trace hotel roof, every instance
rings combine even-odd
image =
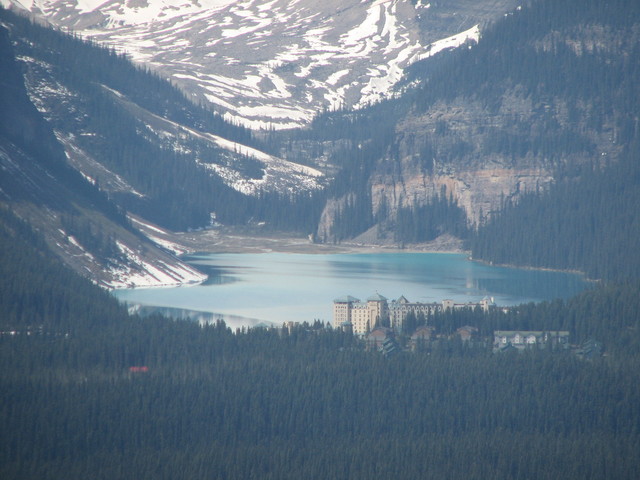
[[[377,293],[373,295],[368,298],[367,297],[367,301],[375,301],[380,302],[388,300],[383,296],[381,295],[376,292]]]
[[[346,296],[345,296],[334,299],[334,303],[356,303],[361,301],[359,299],[349,295],[348,295]]]

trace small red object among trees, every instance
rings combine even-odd
[[[149,371],[149,368],[146,366],[133,366],[129,367],[129,372],[134,373],[145,373]]]

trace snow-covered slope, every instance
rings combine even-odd
[[[223,151],[230,160],[227,164],[203,162],[196,157],[196,161],[205,167],[214,174],[220,176],[225,183],[241,193],[253,195],[264,192],[292,193],[319,189],[323,187],[324,173],[314,168],[288,161],[243,144],[229,140],[213,134],[199,131],[161,117],[146,110],[130,101],[121,93],[107,87],[102,86],[108,91],[140,121],[144,123],[149,131],[157,138],[158,143],[170,144],[173,149],[185,151],[189,149],[194,140],[204,142]],[[244,156],[261,163],[262,176],[258,178],[250,178],[240,172],[235,165],[238,158]]]
[[[515,2],[508,0],[453,0],[444,7],[421,0],[323,0],[181,0],[174,2],[157,0],[0,0],[0,4],[31,12],[55,25],[108,44],[128,53],[136,62],[143,63],[170,78],[196,101],[211,102],[224,112],[227,118],[255,128],[284,128],[305,125],[318,111],[345,106],[361,106],[388,96],[408,65],[443,50],[479,40],[479,24],[513,7]]]
[[[202,165],[214,176],[220,177],[227,185],[244,194],[253,195],[263,192],[291,193],[321,189],[326,180],[322,172],[313,168],[295,163],[270,155],[255,148],[180,124],[159,116],[138,105],[119,92],[102,84],[114,101],[131,113],[147,136],[153,138],[153,142],[166,148],[184,152],[193,151],[195,142],[205,143],[220,152],[218,163],[207,163],[194,153],[193,161]],[[78,137],[97,137],[101,135],[100,131],[88,129],[81,123],[86,114],[83,110],[81,96],[63,85],[52,75],[53,66],[25,55],[19,58],[22,66],[29,98],[43,116],[54,125],[56,136],[65,149],[68,161],[87,179],[94,184],[98,178],[102,190],[111,193],[120,193],[145,197],[122,177],[101,164],[79,145]],[[242,173],[242,156],[259,162],[262,174],[251,177]],[[55,121],[66,112],[65,122]]]
[[[88,204],[82,194],[73,190],[84,190],[78,185],[69,185],[58,171],[32,157],[9,143],[0,142],[0,202],[11,209],[18,217],[26,221],[43,236],[51,250],[75,271],[102,286],[109,288],[160,286],[200,283],[208,277],[177,258],[172,253],[184,253],[184,249],[162,240],[162,232],[148,237],[150,242],[114,221],[93,205]],[[113,242],[113,250],[104,249],[104,245]],[[145,233],[152,227],[146,226],[139,229]],[[84,238],[78,236],[70,230],[81,232]]]
[[[34,82],[27,65],[36,65],[46,70],[44,62],[37,63],[35,59],[17,58],[14,49],[20,45],[5,33],[17,27],[2,17],[0,32],[0,77],[2,84],[0,91],[0,209],[8,210],[31,227],[55,255],[76,272],[105,287],[173,285],[202,282],[208,277],[175,257],[176,247],[162,241],[162,232],[159,228],[147,239],[131,225],[122,212],[88,175],[76,172],[71,165],[72,135],[55,132],[52,127],[53,117],[61,113],[51,111],[48,106],[54,103],[63,108],[77,99],[77,95],[49,75],[48,81]],[[109,180],[110,191],[129,191],[130,187],[125,179],[113,174]],[[100,164],[80,150],[74,150],[73,155],[99,168]],[[77,135],[83,135],[82,130],[75,129]],[[80,116],[79,108],[73,114]],[[131,195],[141,195],[133,190]],[[140,230],[149,231],[150,227]]]

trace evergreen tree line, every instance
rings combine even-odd
[[[431,199],[426,205],[417,205],[413,207],[401,207],[398,211],[393,230],[396,242],[418,243],[431,241],[443,233],[448,233],[463,239],[468,234],[466,213],[457,204],[451,196],[447,196],[444,187],[439,194]]]
[[[584,168],[578,181],[565,180],[553,186],[548,193],[529,193],[515,205],[507,203],[503,211],[475,233],[470,242],[474,257],[496,262],[584,271],[591,278],[614,280],[635,278],[640,267],[639,239],[640,234],[640,170],[638,142],[634,140],[619,162],[607,167],[591,166]]]
[[[390,358],[369,350],[350,334],[304,323],[290,330],[243,329],[234,333],[221,322],[203,327],[188,321],[130,316],[105,292],[67,270],[48,253],[42,239],[5,210],[1,210],[0,262],[3,272],[0,290],[0,439],[0,475],[6,479],[31,478],[369,478],[376,476],[403,478],[635,478],[640,464],[636,453],[640,445],[640,386],[636,380],[640,363],[638,337],[633,334],[640,325],[638,285],[633,283],[600,287],[568,301],[522,306],[510,313],[470,311],[450,312],[427,320],[443,333],[469,323],[486,332],[493,328],[570,328],[576,342],[594,336],[605,344],[607,356],[585,361],[563,351],[539,350],[504,355],[458,341],[444,342],[439,348],[403,353]]]
[[[632,99],[634,79],[628,72],[637,70],[637,63],[627,53],[637,51],[633,29],[640,15],[640,9],[635,2],[628,0],[615,0],[615,4],[592,1],[584,2],[573,0],[558,2],[547,0],[535,0],[524,4],[521,9],[505,17],[485,30],[480,42],[469,49],[459,49],[440,59],[438,67],[428,69],[417,63],[410,72],[409,82],[426,75],[426,81],[414,94],[413,105],[423,111],[439,100],[451,100],[458,96],[482,100],[489,109],[498,107],[505,89],[516,86],[522,89],[524,98],[532,98],[534,105],[542,105],[556,97],[560,98],[572,105],[579,99],[590,99],[594,112],[610,113],[617,108],[609,102],[611,98],[620,95]],[[593,26],[603,26],[609,33],[601,42],[590,45],[589,40]],[[570,48],[568,44],[575,37],[581,39],[579,50]]]
[[[374,213],[372,207],[370,181],[370,176],[374,170],[377,157],[380,151],[386,149],[393,136],[392,131],[388,130],[385,125],[377,126],[377,134],[367,141],[359,142],[357,138],[349,141],[345,145],[333,152],[331,159],[331,163],[342,166],[340,172],[327,189],[327,197],[337,200],[338,206],[330,232],[321,232],[321,234],[338,241],[356,236],[374,225]]]
[[[0,268],[3,272],[0,276],[0,329],[4,332],[15,330],[35,330],[42,329],[62,335],[68,333],[76,334],[78,330],[89,331],[103,327],[110,322],[123,321],[127,318],[126,310],[117,304],[108,293],[68,269],[52,253],[41,236],[34,233],[26,223],[19,219],[4,205],[0,205]]]
[[[60,215],[60,225],[67,235],[72,236],[85,248],[104,262],[121,256],[122,254],[116,243],[116,240],[113,234],[105,233],[99,223],[94,222],[87,216],[83,216],[78,214],[65,212]]]
[[[635,277],[640,261],[638,252],[639,159],[637,113],[639,109],[640,50],[633,32],[640,16],[636,2],[614,2],[616,6],[599,2],[561,2],[539,1],[532,4],[489,29],[480,43],[470,51],[461,51],[455,54],[466,60],[450,58],[447,65],[436,73],[474,81],[461,81],[451,93],[438,90],[439,86],[449,88],[444,82],[432,81],[422,94],[422,109],[443,96],[463,94],[498,100],[502,83],[517,84],[536,105],[545,106],[561,100],[567,109],[568,131],[551,118],[539,136],[513,119],[519,134],[514,137],[509,131],[493,134],[485,145],[486,153],[496,151],[521,156],[539,148],[545,158],[558,158],[582,152],[583,166],[557,168],[558,182],[547,192],[530,192],[515,205],[510,202],[504,204],[501,214],[495,216],[474,235],[470,242],[474,257],[501,263],[579,270],[593,278],[624,279]],[[619,152],[614,158],[602,157],[589,138],[594,136],[607,133]],[[589,43],[590,27],[603,24],[608,36],[606,42]],[[580,54],[567,46],[566,38],[573,36],[588,38],[580,43]]]
[[[525,3],[521,9],[507,16],[485,30],[479,43],[468,49],[459,49],[429,65],[416,65],[410,70],[408,81],[423,79],[423,85],[413,93],[412,106],[420,112],[426,112],[439,102],[450,102],[457,99],[482,105],[482,117],[475,119],[477,145],[469,145],[470,151],[482,156],[498,155],[511,158],[512,163],[539,161],[555,168],[580,157],[596,159],[599,152],[595,150],[599,136],[608,133],[616,143],[623,145],[631,141],[634,135],[638,93],[638,50],[637,23],[640,13],[637,2],[622,0],[612,3],[576,1],[558,2],[539,0]],[[441,162],[447,163],[464,157],[465,151],[461,150],[460,139],[454,148],[449,147],[451,133],[446,122],[442,121],[430,138],[433,154],[422,159],[429,163],[434,155]],[[509,110],[513,94],[520,101],[530,102],[531,110],[517,114],[504,113],[503,107]]]

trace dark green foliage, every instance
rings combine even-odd
[[[67,269],[60,261],[54,258],[41,237],[33,233],[27,225],[2,206],[0,210],[0,303],[0,330],[4,332],[16,330],[24,333],[27,329],[58,335],[101,328],[113,321],[122,321],[127,318],[125,310],[116,303],[108,293]]]
[[[609,354],[618,357],[635,356],[640,350],[640,337],[631,333],[640,323],[640,284],[637,279],[625,283],[609,285],[598,285],[570,299],[520,305],[505,312],[499,308],[492,309],[486,313],[479,309],[472,310],[466,309],[437,313],[427,318],[427,324],[436,328],[437,332],[447,335],[455,334],[457,328],[468,325],[479,328],[479,338],[491,339],[495,330],[514,330],[569,331],[571,335],[571,342],[578,345],[591,339],[595,339],[606,344]]]
[[[396,241],[400,243],[405,242],[410,243],[429,242],[445,232],[464,239],[468,233],[466,222],[466,213],[455,202],[451,197],[447,198],[444,187],[440,194],[425,205],[413,207],[405,207],[398,209],[397,216],[393,229]]]
[[[638,463],[633,451],[640,445],[640,394],[633,370],[638,358],[630,350],[617,359],[582,362],[567,354],[548,352],[503,356],[457,346],[433,350],[430,354],[401,354],[391,359],[355,348],[347,336],[321,330],[316,333],[300,328],[287,335],[258,330],[234,335],[221,324],[203,329],[195,325],[154,318],[146,320],[131,319],[126,328],[113,327],[94,337],[55,339],[21,336],[2,339],[3,407],[13,413],[2,417],[2,430],[9,443],[0,463],[4,479],[35,475],[40,478],[73,477],[168,478],[216,477],[221,478],[345,478],[370,478],[375,473],[402,478],[419,478],[425,475],[446,478],[553,478],[560,476],[634,478]],[[129,365],[148,365],[149,373],[128,373]],[[28,360],[16,361],[24,349],[29,349]],[[470,464],[451,459],[472,457]]]
[[[500,213],[478,231],[470,243],[474,256],[493,262],[579,270],[594,278],[612,280],[635,278],[640,267],[640,209],[640,133],[636,116],[640,108],[640,48],[626,38],[634,31],[630,26],[640,18],[637,2],[575,2],[575,8],[569,8],[573,3],[542,1],[503,22],[489,35],[490,40],[496,34],[508,39],[513,32],[529,28],[529,38],[542,42],[546,31],[537,31],[532,20],[537,19],[564,31],[577,34],[595,22],[608,28],[614,47],[581,45],[582,52],[579,56],[562,41],[546,38],[548,49],[542,53],[511,39],[499,62],[491,62],[489,75],[508,69],[514,55],[518,57],[521,68],[508,70],[508,78],[525,88],[532,98],[561,98],[568,108],[569,123],[575,131],[571,136],[550,124],[540,139],[545,157],[585,151],[583,167],[564,167],[557,172],[558,182],[547,192],[529,193],[515,205],[507,201]],[[609,158],[590,147],[581,133],[589,130],[607,134],[618,151],[614,158]],[[483,58],[493,54],[484,41],[474,51]],[[499,149],[511,140],[505,135],[486,148]],[[487,80],[480,89],[496,89],[496,84]],[[530,138],[513,142],[517,146],[538,139]],[[483,71],[486,62],[480,62],[479,72]]]
[[[512,355],[495,355],[485,347],[444,340],[431,349],[413,353],[401,352],[391,358],[364,350],[352,336],[324,329],[322,323],[303,324],[287,332],[257,329],[232,333],[222,322],[208,326],[156,317],[128,317],[112,298],[51,260],[41,239],[3,209],[0,233],[2,277],[0,292],[0,392],[0,477],[5,478],[274,478],[478,478],[635,478],[640,465],[636,452],[640,446],[640,384],[636,381],[640,349],[635,331],[640,327],[639,286],[632,284],[595,289],[569,301],[523,306],[513,313],[466,311],[428,318],[442,333],[464,324],[477,325],[483,334],[494,328],[570,328],[578,340],[593,337],[604,343],[608,356],[585,362],[563,351],[533,351]],[[130,366],[147,366],[147,372],[131,372]]]
[[[374,218],[371,211],[371,202],[370,191],[366,189],[366,185],[362,184],[358,190],[346,196],[340,204],[334,218],[334,222],[330,231],[330,237],[338,241],[351,238],[365,231],[373,225]],[[321,232],[322,240],[328,240],[325,235]]]
[[[578,270],[585,272],[590,277],[610,280],[636,278],[640,269],[640,165],[638,161],[640,153],[634,141],[631,148],[618,163],[605,168],[586,169],[581,173],[579,181],[566,181],[556,185],[547,193],[527,195],[516,205],[507,204],[503,212],[478,231],[471,243],[474,257],[490,260],[494,262]]]
[[[620,72],[619,65],[606,62],[605,58],[618,60],[616,51],[597,51],[584,44],[582,54],[578,55],[566,45],[564,37],[554,37],[554,34],[574,35],[595,25],[604,25],[612,30],[613,35],[627,32],[640,17],[640,9],[637,3],[630,0],[617,0],[613,2],[604,2],[572,0],[557,2],[550,0],[529,1],[518,11],[497,22],[483,33],[482,41],[470,49],[459,49],[454,54],[442,58],[425,85],[416,95],[417,106],[424,109],[439,99],[460,96],[481,98],[488,102],[499,100],[506,86],[518,85],[524,88],[527,96],[532,96],[535,104],[558,97],[572,102],[585,97],[595,102],[593,111],[605,113],[614,106],[605,104],[607,96],[621,89],[633,88],[629,78]],[[424,75],[425,71],[416,66],[416,75]],[[615,40],[626,47],[624,38]]]
[[[309,235],[315,231],[326,200],[326,192],[322,190],[318,190],[308,193],[281,194],[274,192],[260,192],[251,211],[254,220],[261,220],[265,222],[267,229],[283,231],[296,231]]]
[[[388,123],[384,121],[376,125],[371,125],[372,130],[367,130],[368,123],[359,121],[353,121],[352,128],[354,135],[344,147],[338,149],[332,156],[332,163],[342,166],[340,172],[328,189],[328,196],[337,199],[338,208],[331,231],[323,234],[338,241],[356,236],[374,225],[374,215],[372,209],[370,181],[370,176],[375,168],[376,161],[381,153],[387,149],[393,137]],[[359,141],[363,134],[362,127],[372,135],[370,139]],[[351,122],[345,118],[336,120]]]
[[[474,145],[476,153],[483,156],[500,155],[531,164],[533,158],[552,166],[574,163],[576,158],[598,160],[600,153],[596,148],[598,136],[608,134],[615,143],[624,145],[631,141],[637,128],[633,119],[638,109],[639,54],[636,26],[640,13],[639,3],[628,0],[605,2],[571,0],[562,2],[542,0],[530,2],[484,31],[481,41],[470,49],[459,49],[437,61],[428,71],[418,65],[408,81],[426,77],[425,84],[414,93],[413,104],[419,111],[426,112],[438,102],[459,99],[481,103],[484,117],[476,120],[477,128],[482,134],[479,145]],[[511,115],[501,112],[501,108],[510,109],[513,94],[531,106],[531,110]],[[454,153],[452,157],[440,154],[438,159],[446,163],[463,155]],[[595,40],[596,32],[608,32],[601,42]],[[436,125],[436,134],[445,135],[446,125],[439,129]],[[496,120],[500,122],[498,129],[492,124]],[[434,142],[438,143],[438,135],[434,135]]]
[[[104,233],[99,225],[91,221],[88,217],[70,214],[62,214],[60,218],[61,226],[67,234],[73,236],[77,241],[101,260],[106,262],[110,259],[114,259],[121,254],[114,237]]]

